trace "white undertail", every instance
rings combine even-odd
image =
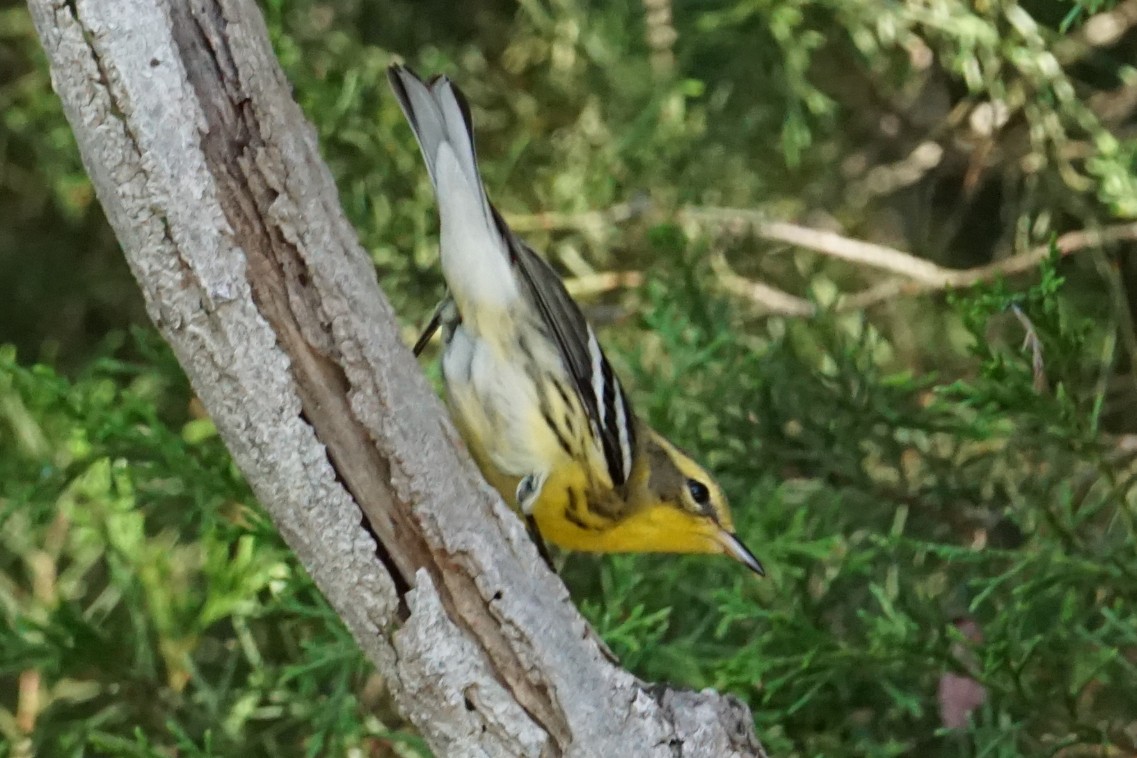
[[[506,245],[496,224],[478,171],[473,136],[464,102],[446,77],[437,77],[427,84],[405,68],[392,68],[392,80],[401,105],[421,148],[438,202],[441,232],[440,248],[443,274],[463,318],[508,306],[520,295]]]

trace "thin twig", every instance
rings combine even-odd
[[[650,203],[644,199],[634,199],[631,201],[614,205],[608,208],[574,213],[545,212],[533,214],[504,214],[506,221],[513,231],[519,234],[524,234],[539,231],[547,232],[570,229],[581,231],[591,230],[625,222],[642,214],[650,208]]]
[[[772,221],[764,218],[760,212],[746,209],[688,207],[682,212],[688,218],[727,224],[743,220],[755,236],[765,240],[783,242],[836,258],[901,275],[920,287],[914,291],[906,287],[904,295],[934,289],[944,289],[968,286],[1004,275],[1021,273],[1036,267],[1049,255],[1050,245],[1042,245],[1020,254],[982,266],[969,269],[946,268],[897,249],[783,221]],[[1093,230],[1078,230],[1060,236],[1055,244],[1061,255],[1124,241],[1137,240],[1137,221]]]
[[[1051,245],[1041,245],[1027,251],[990,264],[969,269],[949,269],[893,248],[787,222],[767,220],[760,212],[746,209],[687,207],[682,213],[689,219],[737,227],[741,223],[758,238],[786,243],[832,257],[900,275],[876,284],[860,292],[841,297],[836,305],[839,311],[864,309],[901,296],[909,297],[933,291],[968,287],[1003,276],[1018,274],[1034,269],[1050,254]],[[1077,230],[1062,235],[1053,243],[1060,255],[1064,255],[1137,239],[1137,221],[1089,230]],[[800,315],[800,306],[792,305],[787,311],[771,308],[771,299],[761,292],[754,302],[786,315]],[[727,288],[739,294],[745,294],[745,288],[738,282],[732,281]]]
[[[718,277],[720,284],[729,292],[747,299],[773,314],[791,316],[813,316],[817,309],[812,302],[760,282],[749,279],[738,274],[731,269],[722,252],[715,252],[710,259],[711,267]]]
[[[916,184],[942,163],[944,152],[943,146],[930,139],[920,143],[900,160],[886,164],[877,165],[868,170],[862,178],[852,182],[845,194],[858,206],[863,207],[873,198],[886,195]]]
[[[838,311],[865,309],[899,297],[912,297],[932,291],[964,288],[1000,277],[1020,274],[1035,269],[1050,253],[1050,246],[1046,245],[982,266],[964,270],[942,269],[943,275],[939,282],[927,282],[897,279],[887,280],[857,293],[842,297],[838,302]],[[1055,246],[1061,256],[1127,241],[1137,240],[1137,222],[1104,227],[1097,231],[1081,230],[1067,233],[1056,240]]]
[[[599,272],[564,279],[564,284],[570,295],[577,297],[585,297],[592,296],[617,289],[638,287],[644,282],[644,274],[639,271],[617,271],[615,272]]]
[[[859,292],[839,296],[834,307],[837,312],[846,312],[862,310],[880,303],[890,301],[917,293],[919,285],[909,280],[898,277],[890,277],[870,286]]]
[[[834,232],[771,219],[760,210],[709,206],[686,206],[672,218],[680,222],[687,221],[699,226],[714,225],[737,234],[749,233],[760,239],[784,243],[852,263],[889,272],[895,276],[855,293],[841,296],[837,302],[837,311],[864,309],[900,297],[910,297],[933,291],[968,287],[1003,276],[1016,275],[1036,268],[1050,255],[1051,245],[1043,245],[992,263],[968,269],[950,269],[894,248],[849,237]],[[731,270],[724,257],[712,256],[711,263],[726,289],[776,314],[794,316],[811,315],[817,310],[809,301],[765,284],[748,279]],[[606,209],[574,214],[549,213],[510,217],[509,222],[516,231],[583,229],[621,222],[646,213],[650,208],[647,202],[635,201]],[[1058,237],[1054,245],[1061,256],[1137,239],[1137,221],[1098,228],[1072,231]]]
[[[1017,304],[1012,304],[1011,309],[1013,314],[1023,327],[1025,332],[1022,350],[1030,349],[1032,358],[1033,389],[1040,394],[1046,392],[1048,387],[1045,371],[1045,365],[1041,340],[1033,323],[1030,319]]]
[[[807,249],[847,261],[885,270],[925,284],[939,285],[949,271],[930,262],[892,248],[843,236],[834,232],[807,227],[784,221],[760,220],[756,218],[750,222],[750,228],[754,235],[764,240],[780,242]],[[701,218],[712,218],[730,209],[701,209],[687,208],[684,212],[688,217]],[[746,211],[747,215],[757,212]]]

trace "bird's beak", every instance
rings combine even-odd
[[[738,538],[735,534],[722,529],[718,535],[718,540],[725,554],[735,559],[760,576],[765,576],[764,568],[753,554]]]

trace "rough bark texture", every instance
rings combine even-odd
[[[398,703],[440,756],[700,756],[761,755],[745,706],[716,694],[649,689],[605,659],[558,579],[546,570],[520,524],[476,473],[408,350],[401,343],[391,308],[378,289],[373,268],[341,212],[332,178],[319,156],[315,134],[293,101],[254,0],[28,0],[53,76],[97,193],[145,296],[151,318],[169,341],[243,472],[290,545],[393,689]]]

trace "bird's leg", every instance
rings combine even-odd
[[[537,474],[528,474],[518,482],[516,490],[516,499],[522,514],[524,514],[527,527],[531,537],[546,564],[554,573],[558,573],[553,563],[547,546],[539,531],[536,521],[532,514],[532,509],[542,490],[546,476]]]
[[[526,515],[525,520],[529,534],[537,549],[539,554],[551,571],[558,573],[554,565],[546,543],[540,534],[534,517],[530,515]]]

